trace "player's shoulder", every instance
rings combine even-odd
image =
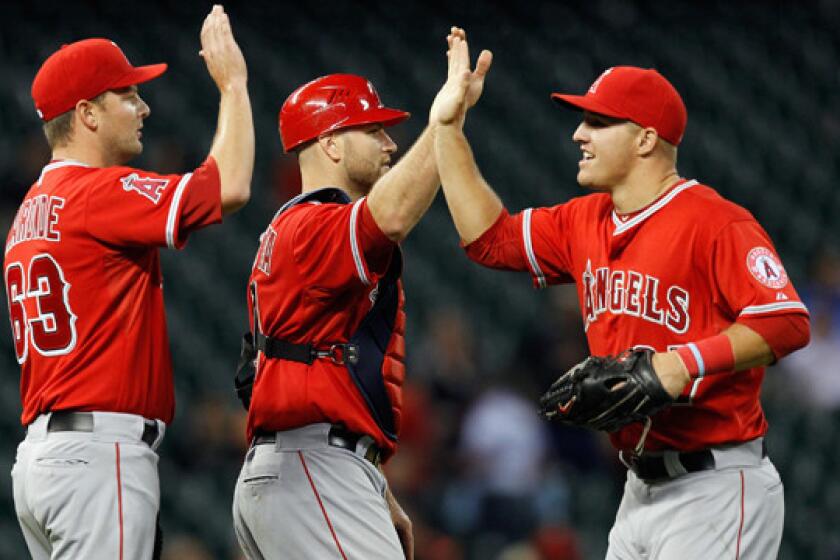
[[[55,177],[60,183],[69,183],[87,187],[95,187],[99,185],[109,185],[126,186],[130,189],[132,185],[150,181],[161,181],[170,182],[177,179],[178,175],[166,175],[128,166],[90,167],[86,166],[73,166],[57,170]],[[52,173],[46,180],[53,179]]]
[[[605,193],[591,193],[573,197],[565,201],[549,206],[542,207],[541,209],[554,213],[563,212],[580,212],[587,213],[596,212],[594,213],[602,212],[612,207],[611,197]]]
[[[588,223],[609,216],[613,208],[613,203],[609,193],[591,193],[574,197],[563,203],[551,207],[552,211],[562,215],[567,218],[574,218],[583,220]]]
[[[675,199],[680,202],[680,207],[685,211],[694,215],[700,223],[721,227],[736,221],[755,221],[754,216],[744,207],[724,197],[716,190],[710,186],[696,181],[684,183],[689,186]]]

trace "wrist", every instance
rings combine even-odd
[[[222,94],[232,93],[233,94],[248,94],[247,85],[247,77],[243,77],[238,79],[232,80],[223,85],[219,85],[219,89]]]
[[[720,334],[695,342],[689,343],[676,349],[677,354],[693,379],[708,374],[732,370],[735,364],[734,353],[731,342],[728,336],[724,334]]]
[[[690,373],[676,352],[667,352],[665,353],[655,353],[652,358],[652,364],[664,388],[673,399],[680,395],[691,379]]]

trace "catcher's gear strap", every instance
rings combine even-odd
[[[734,354],[730,338],[725,334],[720,334],[695,342],[677,348],[677,353],[685,365],[691,378],[701,377],[707,374],[729,371],[734,367]]]
[[[323,345],[323,349],[319,349],[311,344],[297,344],[267,336],[257,332],[256,349],[264,353],[268,358],[289,360],[304,363],[311,365],[316,358],[327,358],[339,365],[346,363],[357,363],[359,354],[357,345],[348,343],[330,343]]]
[[[234,379],[234,383],[237,396],[242,403],[245,409],[249,409],[255,376],[256,372],[255,367],[255,361],[257,357],[257,352],[253,340],[252,332],[248,332],[243,335],[240,355]]]
[[[260,330],[256,313],[253,318],[255,322],[254,329],[256,336],[249,331],[243,335],[240,357],[237,367],[234,382],[236,392],[245,409],[249,409],[256,372],[257,345],[266,346],[260,350],[274,353],[275,347],[277,357],[299,361],[311,364],[311,347],[307,349],[289,350],[280,340],[276,343],[267,343]],[[345,192],[337,188],[324,188],[302,193],[288,201],[276,212],[274,219],[294,205],[313,201],[323,203],[350,203],[350,198]],[[252,296],[256,302],[254,287],[251,284]],[[284,357],[284,353],[291,357]]]
[[[395,247],[388,270],[378,283],[376,301],[347,343],[297,344],[268,337],[259,332],[259,325],[255,323],[255,335],[252,340],[251,346],[263,352],[269,358],[286,359],[311,364],[315,358],[330,358],[335,364],[344,364],[364,399],[373,418],[385,436],[392,440],[397,439],[393,407],[386,388],[382,368],[389,342],[394,331],[397,313],[399,309],[399,281],[402,271],[402,255],[399,247]],[[299,195],[288,202],[275,214],[275,218],[295,205],[311,201],[345,204],[350,202],[350,198],[338,188],[324,188]],[[256,372],[240,386],[240,372],[238,372],[235,382],[241,400],[249,404]],[[243,338],[243,357],[247,342]]]

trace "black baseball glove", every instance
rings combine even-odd
[[[629,350],[616,357],[590,357],[575,366],[556,380],[540,399],[540,412],[544,417],[570,424],[611,432],[633,422],[647,422],[651,416],[671,404],[673,400],[662,385],[651,364],[652,350]]]

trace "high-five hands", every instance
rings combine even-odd
[[[215,5],[205,19],[200,33],[201,43],[201,49],[200,54],[206,63],[209,73],[221,92],[234,85],[244,85],[247,80],[247,67],[241,51],[233,36],[228,16],[221,5]]]
[[[455,125],[462,126],[466,110],[474,106],[482,94],[485,76],[489,70],[492,62],[492,52],[483,49],[478,59],[474,70],[470,69],[469,49],[464,30],[453,26],[447,38],[449,49],[447,53],[448,57],[448,76],[446,82],[438,93],[433,103],[430,113],[430,122],[442,125]]]

